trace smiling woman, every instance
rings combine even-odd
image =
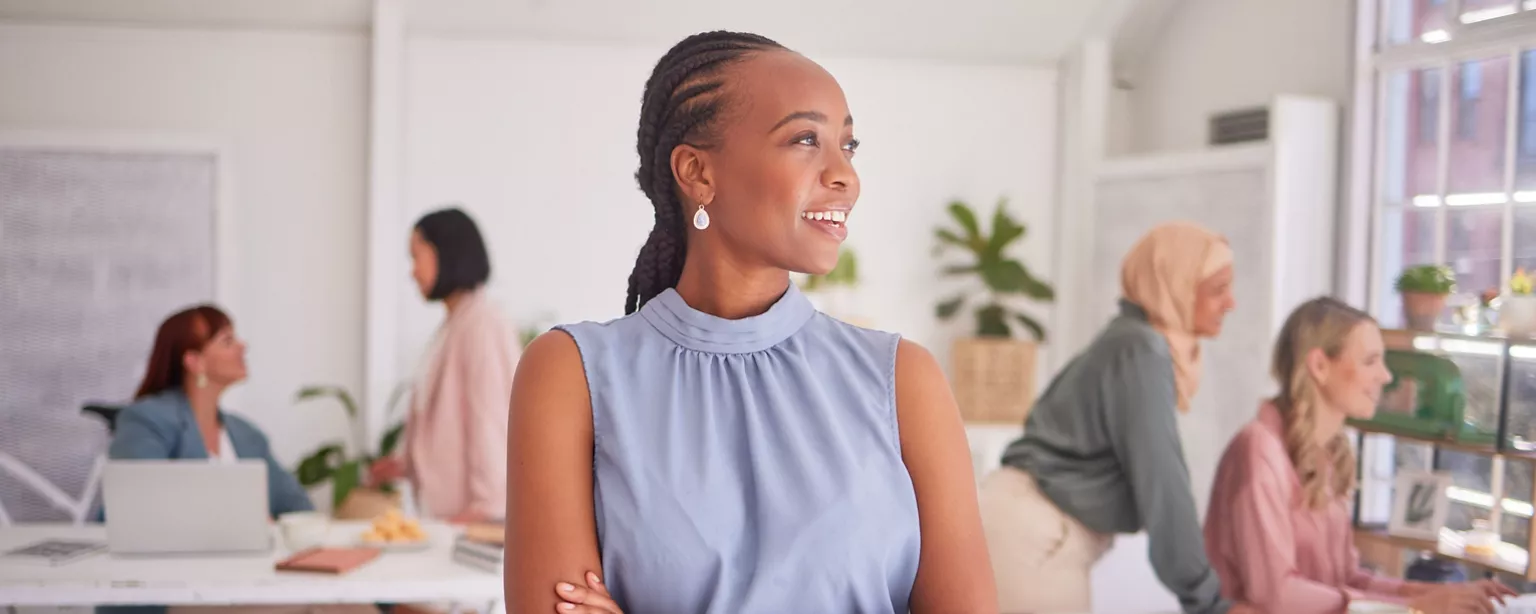
[[[638,129],[639,185],[654,207],[655,221],[629,280],[625,319],[562,326],[530,343],[514,381],[509,445],[506,586],[509,612],[648,613],[864,612],[873,613],[993,612],[997,610],[962,423],[938,364],[928,352],[889,333],[861,329],[819,313],[789,280],[790,272],[824,274],[835,266],[861,186],[851,161],[858,145],[841,87],[821,66],[758,35],[716,32],[688,37],[663,56],[646,85]]]
[[[1495,602],[1514,593],[1494,580],[1465,584],[1425,584],[1376,576],[1361,567],[1352,532],[1349,507],[1356,484],[1355,455],[1344,429],[1346,419],[1368,419],[1375,413],[1384,386],[1393,378],[1385,365],[1381,331],[1368,314],[1330,297],[1318,297],[1295,308],[1282,327],[1272,358],[1271,372],[1280,393],[1262,404],[1257,417],[1232,440],[1220,461],[1204,529],[1205,547],[1225,595],[1273,613],[1318,614],[1337,612],[1362,599],[1409,605],[1410,611],[1455,614],[1492,614]]]

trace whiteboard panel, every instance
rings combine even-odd
[[[1157,224],[1176,220],[1194,221],[1226,236],[1234,249],[1236,311],[1229,314],[1221,337],[1203,343],[1205,364],[1202,384],[1189,414],[1181,418],[1181,430],[1197,503],[1203,514],[1217,463],[1228,441],[1255,415],[1258,401],[1273,390],[1266,375],[1271,338],[1270,289],[1272,285],[1266,170],[1259,167],[1216,170],[1202,173],[1167,173],[1148,176],[1125,176],[1101,179],[1096,189],[1098,227],[1095,238],[1093,271],[1098,290],[1094,306],[1108,320],[1120,295],[1119,274],[1122,257],[1144,233]]]
[[[217,156],[203,153],[156,153],[0,146],[0,392],[0,452],[16,458],[72,497],[81,493],[94,459],[105,447],[108,434],[99,420],[81,416],[81,404],[90,401],[122,402],[132,397],[141,376],[157,326],[174,309],[213,298],[215,278],[215,221]],[[60,521],[68,518],[14,476],[0,470],[0,503],[15,522]]]

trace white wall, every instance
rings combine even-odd
[[[232,290],[226,306],[249,345],[250,381],[228,398],[230,408],[252,419],[267,432],[280,460],[291,465],[318,443],[345,435],[345,420],[339,408],[318,404],[293,407],[291,396],[301,385],[313,382],[337,383],[358,392],[362,380],[367,43],[361,35],[72,27],[0,24],[0,130],[133,133],[149,135],[187,135],[223,145],[231,156],[235,242],[219,246],[235,279],[219,279]]]
[[[1182,0],[1154,44],[1127,70],[1134,88],[1129,94],[1129,149],[1138,152],[1196,148],[1205,142],[1208,116],[1217,111],[1264,105],[1279,93],[1323,96],[1344,104],[1350,99],[1354,2],[1343,0]]]
[[[408,226],[422,212],[450,202],[463,203],[479,220],[494,260],[491,291],[510,317],[523,321],[545,316],[555,321],[604,320],[621,315],[628,274],[652,221],[651,207],[632,180],[637,163],[634,145],[641,89],[662,49],[563,45],[542,42],[417,40],[409,42],[406,64],[405,210],[396,240],[404,251]],[[864,188],[848,241],[858,254],[863,285],[856,303],[877,327],[898,331],[930,347],[945,361],[952,333],[966,332],[968,325],[945,330],[933,319],[934,304],[944,296],[931,255],[933,225],[944,222],[946,202],[958,195],[989,214],[997,197],[1008,195],[1014,212],[1032,229],[1018,253],[1042,277],[1052,273],[1056,111],[1055,70],[1048,67],[1007,67],[901,61],[816,58],[837,77],[847,93],[863,146],[856,160]],[[442,311],[421,304],[402,271],[400,278],[400,372],[412,368]]]
[[[365,34],[224,30],[214,31],[0,23],[0,130],[161,137],[186,137],[222,145],[230,155],[235,241],[225,247],[229,309],[250,346],[251,380],[228,398],[230,406],[266,429],[281,460],[291,464],[320,442],[344,436],[346,424],[336,407],[291,404],[292,392],[307,382],[338,383],[360,393],[363,379],[369,47]],[[493,290],[512,318],[537,324],[618,316],[632,259],[650,224],[650,207],[633,183],[633,143],[640,88],[662,49],[429,40],[411,40],[406,65],[405,211],[397,212],[400,272],[399,375],[406,377],[441,313],[414,297],[404,268],[405,230],[419,213],[449,201],[465,202],[486,227],[497,269]],[[968,322],[945,328],[932,318],[933,304],[949,292],[937,281],[930,234],[949,198],[960,196],[987,212],[1000,194],[1032,229],[1019,254],[1041,276],[1054,272],[1055,70],[1049,67],[964,65],[908,61],[825,59],[845,87],[866,145],[857,161],[865,187],[850,243],[859,253],[865,285],[855,304],[877,324],[928,345],[947,363],[949,339],[968,330]],[[1036,309],[1048,324],[1051,309]]]

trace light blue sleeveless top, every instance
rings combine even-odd
[[[857,328],[818,312],[794,284],[765,314],[731,321],[693,310],[670,288],[644,305],[636,314],[608,322],[561,326],[578,344],[589,385],[594,425],[594,504],[605,582],[626,614],[906,613],[918,565],[920,541],[915,493],[901,456],[895,410],[894,373],[898,335]]]

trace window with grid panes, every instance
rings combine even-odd
[[[1452,305],[1475,300],[1482,291],[1501,291],[1515,269],[1536,269],[1536,0],[1359,0],[1370,5],[1377,21],[1371,63],[1374,99],[1356,102],[1370,107],[1372,168],[1356,170],[1370,173],[1373,215],[1370,303],[1385,328],[1402,326],[1401,303],[1392,285],[1403,268],[1418,264],[1446,264],[1457,273],[1458,291]],[[1397,468],[1434,468],[1452,473],[1450,529],[1466,529],[1498,507],[1504,540],[1522,545],[1528,542],[1532,513],[1532,462],[1512,458],[1502,464],[1502,485],[1494,485],[1497,472],[1491,457],[1398,442],[1391,454]],[[1491,420],[1498,404],[1498,360],[1471,354],[1450,356],[1462,370],[1466,382],[1469,419]],[[1511,434],[1536,442],[1536,359],[1516,358],[1511,367]],[[1361,488],[1390,489],[1389,480],[1363,480]],[[1492,493],[1502,490],[1503,498],[1496,502]]]

